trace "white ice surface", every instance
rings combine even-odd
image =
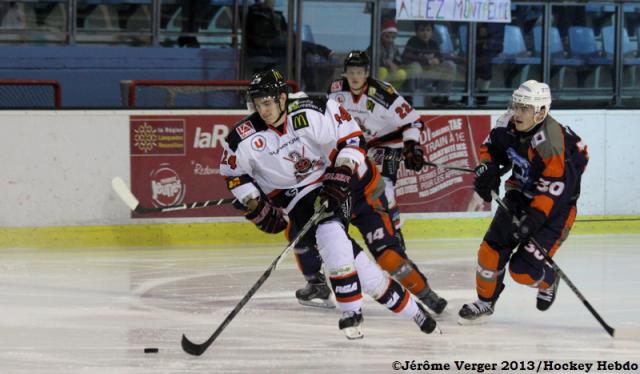
[[[0,250],[0,373],[352,373],[373,372],[392,373],[393,361],[448,363],[455,368],[454,361],[493,363],[522,360],[594,363],[601,360],[640,363],[640,339],[624,340],[610,338],[565,283],[560,286],[558,299],[549,311],[542,313],[535,309],[535,291],[509,280],[490,323],[479,326],[457,326],[456,315],[462,304],[475,299],[474,278],[478,240],[408,242],[410,255],[428,276],[432,287],[449,300],[448,309],[437,319],[444,335],[422,335],[412,321],[400,319],[370,299],[365,300],[364,340],[348,341],[337,328],[338,312],[299,306],[293,294],[304,282],[291,257],[284,262],[207,351],[198,358],[183,353],[179,344],[183,332],[196,343],[207,339],[283,248],[278,246],[264,247],[149,249]],[[616,329],[640,329],[640,236],[594,236],[570,238],[555,256],[557,262],[606,321]],[[159,347],[158,354],[143,354],[144,347]]]

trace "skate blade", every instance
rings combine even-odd
[[[457,322],[460,325],[479,325],[484,324],[488,322],[490,316],[485,316],[479,317],[475,319],[466,319],[459,316]]]
[[[306,306],[319,308],[326,309],[335,309],[336,307],[332,300],[328,299],[322,299],[302,300],[298,299],[298,301],[301,305]]]
[[[342,330],[347,338],[347,339],[352,340],[362,339],[364,335],[363,335],[362,331],[361,326],[356,326],[352,327],[348,327],[343,329]]]
[[[436,326],[432,332],[431,333],[431,334],[436,333],[440,335],[443,335],[443,332],[437,324]]]

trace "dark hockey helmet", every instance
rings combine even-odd
[[[266,97],[272,97],[276,100],[280,95],[280,93],[288,93],[288,86],[282,73],[275,69],[271,69],[254,74],[250,82],[247,94],[248,98],[252,101],[257,98]]]
[[[353,50],[347,56],[344,62],[344,71],[346,71],[347,67],[350,66],[364,67],[368,72],[370,68],[370,61],[369,57],[365,51]]]

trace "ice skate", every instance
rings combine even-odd
[[[447,305],[447,301],[443,298],[438,295],[431,289],[430,289],[423,292],[419,297],[420,301],[423,303],[435,313],[437,314],[441,314]]]
[[[549,309],[554,302],[557,294],[557,290],[559,285],[559,278],[556,274],[556,279],[550,287],[545,289],[539,289],[537,296],[537,302],[536,306],[539,311],[545,311]]]
[[[358,311],[343,312],[341,319],[339,321],[339,329],[343,331],[348,340],[362,339],[363,337],[362,329],[363,317],[360,309],[356,310]]]
[[[487,302],[480,300],[478,300],[472,303],[463,305],[459,312],[458,324],[462,325],[479,324],[487,322],[488,317],[492,315],[494,311],[493,307],[494,307],[495,302]]]
[[[418,308],[419,308],[418,312],[414,315],[413,319],[418,326],[419,326],[420,330],[427,334],[431,333],[435,330],[437,325],[436,322],[429,313],[429,312],[425,310],[423,306],[419,303],[417,303]]]
[[[303,288],[297,290],[295,295],[301,305],[330,309],[335,308],[335,305],[331,299],[331,289],[327,284],[323,274],[321,273],[313,274],[313,277],[309,279],[307,285]]]

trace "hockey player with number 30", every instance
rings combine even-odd
[[[364,198],[360,184],[372,173],[367,166],[363,139],[361,131],[345,110],[332,100],[303,98],[289,100],[284,76],[275,69],[255,74],[248,89],[248,100],[257,110],[235,125],[227,137],[220,168],[230,191],[242,203],[246,219],[250,220],[261,230],[270,233],[279,233],[287,228],[290,241],[320,206],[327,206],[325,213],[315,226],[300,240],[299,245],[318,250],[326,266],[337,303],[343,313],[338,326],[350,340],[362,338],[361,324],[363,320],[361,308],[363,291],[398,315],[414,320],[423,332],[430,333],[435,329],[436,323],[426,310],[422,308],[400,284],[390,278],[353,243],[347,231],[352,203]],[[285,213],[289,218],[289,223],[285,219]]]
[[[419,145],[422,126],[419,116],[407,102],[387,83],[369,77],[370,64],[368,55],[362,51],[351,51],[344,62],[345,78],[332,82],[328,95],[329,99],[337,100],[357,122],[369,145],[376,144],[369,149],[369,155],[380,172],[384,181],[384,206],[365,204],[354,206],[352,223],[361,233],[367,246],[379,265],[437,314],[442,313],[447,304],[446,300],[438,295],[430,287],[426,277],[408,257],[400,229],[398,209],[395,200],[395,184],[401,158],[404,157],[405,168],[418,171],[424,166],[422,149]],[[323,278],[319,273],[321,264],[318,259],[313,258],[314,252],[297,253],[298,261],[309,284],[296,294],[299,300],[313,296],[328,296],[327,292],[321,294]]]
[[[588,162],[587,150],[580,137],[548,115],[551,103],[551,93],[547,84],[531,80],[522,83],[513,93],[509,110],[499,119],[480,149],[481,164],[476,168],[475,190],[487,203],[492,200],[492,191],[499,192],[501,167],[512,167],[512,172],[505,184],[506,192],[504,200],[510,212],[499,207],[479,249],[476,282],[478,301],[464,305],[459,312],[459,324],[468,324],[485,322],[488,316],[493,314],[496,302],[504,287],[503,281],[508,262],[511,277],[518,283],[537,288],[537,309],[545,312],[553,303],[557,294],[559,278],[530,239],[534,237],[552,258],[567,237],[575,219],[577,200],[579,196],[581,176]]]

